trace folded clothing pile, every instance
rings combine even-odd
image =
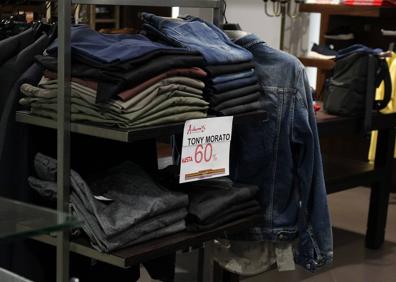
[[[87,121],[118,126],[124,128],[137,127],[184,121],[188,119],[207,117],[208,103],[203,100],[204,79],[207,73],[200,68],[204,65],[204,58],[197,52],[152,41],[143,35],[117,34],[101,34],[83,25],[77,25],[72,27],[71,35],[73,91],[73,104],[72,121]],[[22,102],[32,106],[32,113],[39,115],[56,118],[56,95],[57,83],[56,79],[57,65],[57,41],[47,49],[47,56],[37,56],[36,61],[47,70],[46,75],[39,88],[51,91],[42,97],[36,97],[42,94],[41,89],[35,89],[24,86],[23,92],[30,98]]]
[[[233,43],[224,32],[214,25],[203,21],[198,18],[189,16],[177,19],[159,17],[155,15],[147,13],[142,13],[142,17],[144,22],[143,29],[151,39],[166,43],[172,46],[198,52],[204,57],[206,64],[204,68],[208,73],[206,80],[205,97],[211,104],[211,109],[214,113],[226,115],[231,115],[255,111],[263,109],[259,101],[260,95],[260,87],[256,76],[252,59],[252,54],[247,50]]]
[[[230,179],[225,177],[217,178],[182,184],[177,184],[178,174],[177,176],[178,168],[175,166],[170,166],[160,172],[161,183],[165,183],[164,185],[170,189],[174,189],[188,194],[189,200],[188,214],[186,220],[187,226],[187,230],[197,232],[212,229],[220,226],[249,216],[263,214],[256,197],[259,190],[257,186],[239,183],[235,183]]]
[[[83,221],[83,229],[89,237],[93,246],[100,251],[107,252],[178,232],[186,229],[185,220],[187,213],[188,199],[187,195],[176,192],[171,192],[157,184],[139,167],[130,162],[126,162],[99,175],[87,184],[77,172],[71,170],[71,204],[76,216]],[[29,177],[29,185],[41,194],[46,196],[56,194],[56,183],[57,161],[41,154],[37,154],[34,161],[34,165],[38,177]]]

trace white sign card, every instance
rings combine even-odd
[[[190,182],[199,180],[219,177],[229,175],[229,166],[230,146],[232,134],[233,116],[221,117],[190,120],[186,121],[184,128],[180,175],[180,183]]]

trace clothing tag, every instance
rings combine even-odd
[[[276,260],[279,272],[280,271],[291,271],[295,270],[295,265],[292,247],[292,243],[275,243],[275,248]]]
[[[94,198],[100,201],[106,202],[110,202],[115,201],[111,199],[103,196],[94,196]]]
[[[229,166],[230,146],[232,133],[233,117],[229,116],[221,117],[189,120],[185,122],[183,137],[183,143],[181,161],[180,177],[179,182],[182,183],[225,176],[229,175]]]

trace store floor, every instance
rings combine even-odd
[[[332,267],[313,274],[307,273],[299,267],[296,271],[279,273],[281,272],[272,271],[256,277],[248,278],[242,281],[247,282],[297,282],[301,281],[308,282],[388,282],[395,281],[396,273],[396,194],[392,194],[389,207],[388,220],[386,234],[386,241],[383,247],[378,250],[369,250],[364,247],[364,235],[366,228],[369,198],[369,189],[363,188],[357,188],[328,196],[331,211],[334,229],[334,248],[335,254],[334,263]],[[176,282],[192,282],[196,281],[196,272],[197,261],[196,254],[179,254],[177,264],[177,277]],[[148,282],[152,280],[142,277],[141,282]]]

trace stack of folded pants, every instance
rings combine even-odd
[[[90,121],[127,128],[161,124],[184,121],[188,119],[206,117],[209,104],[203,100],[204,79],[207,74],[201,68],[204,63],[204,59],[197,51],[191,51],[186,48],[173,47],[152,41],[143,35],[113,34],[101,34],[83,25],[72,26],[71,44],[72,52],[73,104],[76,101],[72,114],[72,119],[76,121]],[[45,78],[39,88],[56,91],[57,87],[56,75],[57,67],[57,41],[47,49],[47,56],[37,56],[36,61],[47,70]],[[56,107],[54,94],[50,93],[48,98],[53,100],[32,100],[32,108],[34,113],[48,117],[56,117]],[[89,104],[78,103],[85,98],[89,99]],[[27,96],[38,98],[31,95],[30,90]],[[83,91],[84,98],[80,97]],[[35,94],[40,91],[35,89]],[[29,100],[24,101],[29,104]]]
[[[189,196],[189,200],[188,215],[186,219],[187,227],[188,231],[200,231],[212,229],[220,226],[249,216],[261,214],[261,209],[258,202],[255,198],[258,191],[258,187],[253,185],[234,183],[228,178],[223,177],[214,179],[195,182],[186,185],[185,190]]]
[[[83,229],[89,237],[93,246],[100,251],[109,252],[121,248],[175,233],[186,229],[185,218],[187,214],[188,198],[185,194],[169,191],[156,183],[139,167],[130,162],[126,162],[105,172],[91,180],[88,185],[76,171],[71,170],[71,183],[72,187],[71,204],[76,216],[83,221]],[[56,180],[57,164],[56,160],[38,153],[35,158],[34,164],[38,178],[30,177],[29,182],[31,187],[44,196],[56,192]]]
[[[249,216],[263,214],[258,202],[256,199],[256,195],[259,190],[257,186],[239,183],[235,183],[228,178],[224,177],[205,180],[181,184],[178,184],[178,176],[179,168],[176,166],[170,166],[160,171],[159,175],[159,179],[164,185],[170,189],[184,192],[188,194],[189,200],[188,214],[186,220],[187,226],[187,230],[197,232],[216,228],[220,226]]]
[[[217,27],[198,18],[189,16],[182,19],[163,18],[149,13],[142,13],[142,17],[145,23],[143,28],[147,35],[154,40],[165,42],[172,46],[179,47],[184,47],[189,50],[198,51],[205,59],[206,64],[205,69],[209,74],[206,80],[205,98],[210,101],[212,111],[224,115],[230,115],[255,111],[260,110],[261,106],[259,101],[260,95],[260,87],[255,72],[251,53],[245,49],[235,44]]]

